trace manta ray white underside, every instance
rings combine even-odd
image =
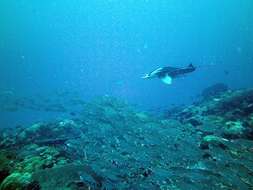
[[[165,76],[161,78],[162,82],[164,82],[164,83],[169,85],[172,84],[172,79],[169,75],[165,75]]]
[[[160,80],[164,83],[169,85],[172,84],[172,77],[168,76],[170,75],[166,75],[160,78]],[[152,78],[153,77],[148,74],[147,74],[145,75],[141,78],[146,79]]]

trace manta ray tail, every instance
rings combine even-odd
[[[162,82],[164,82],[164,83],[169,85],[172,84],[172,79],[169,75],[165,75],[165,76],[161,78]]]

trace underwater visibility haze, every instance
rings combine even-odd
[[[0,5],[0,159],[0,190],[25,189],[165,189],[173,190],[196,189],[253,189],[253,5],[253,0],[121,0],[46,0],[42,1],[12,0],[1,0]]]

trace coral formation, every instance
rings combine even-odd
[[[0,179],[1,184],[0,189],[4,190],[11,189],[107,189],[253,189],[253,112],[252,108],[253,102],[253,90],[241,90],[237,91],[222,91],[188,107],[168,112],[163,118],[153,116],[147,113],[137,111],[123,102],[111,97],[106,96],[84,105],[84,109],[80,117],[73,119],[65,119],[47,122],[36,123],[31,126],[2,130],[0,134]]]

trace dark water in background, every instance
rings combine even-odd
[[[47,96],[59,91],[76,93],[85,100],[98,96],[107,94],[121,98],[146,109],[164,107],[186,103],[190,103],[205,88],[217,82],[222,82],[233,88],[247,88],[253,86],[253,0],[205,0],[166,0],[162,1],[148,0],[129,0],[125,1],[109,0],[96,0],[92,1],[74,0],[61,0],[27,1],[1,0],[0,5],[0,22],[1,26],[0,35],[0,92],[12,92],[15,96],[29,97],[37,94]],[[184,78],[175,80],[171,86],[167,86],[158,80],[145,80],[139,79],[143,74],[161,66],[185,66],[191,62],[198,67],[197,71]],[[1,125],[5,126],[9,124],[10,120],[43,119],[46,113],[27,111],[31,113],[21,112],[1,112]]]

